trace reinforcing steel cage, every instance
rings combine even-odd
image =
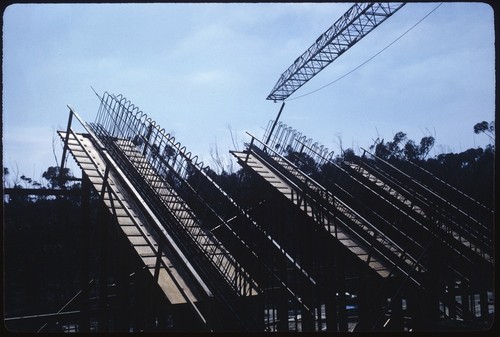
[[[101,104],[95,122],[92,127],[98,136],[106,145],[110,151],[117,150],[117,144],[121,144],[122,150],[126,147],[122,144],[126,143],[133,148],[133,152],[140,156],[142,160],[133,162],[134,168],[145,180],[151,190],[155,191],[165,204],[172,204],[174,195],[177,203],[191,195],[194,189],[191,183],[195,181],[195,177],[208,168],[203,163],[157,124],[130,102],[120,95],[117,96],[105,93],[101,99]],[[187,214],[192,218],[181,221],[184,231],[176,231],[189,234],[200,251],[209,255],[208,259],[221,273],[234,290],[241,296],[248,296],[257,291],[258,286],[240,264],[210,232],[203,229],[197,216]],[[161,191],[169,188],[175,190],[177,194],[162,194]],[[210,242],[210,253],[206,250]],[[199,239],[202,235],[207,238],[203,239]]]

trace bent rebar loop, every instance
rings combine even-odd
[[[266,128],[263,136],[263,140],[267,139],[268,136],[271,131],[272,127],[274,123],[274,120],[270,120],[268,123],[268,124]]]
[[[274,120],[270,120],[266,128],[263,136],[262,141],[265,141],[269,136],[274,124]],[[278,130],[281,123],[282,122],[278,122]],[[269,139],[270,141],[272,140],[270,139]]]
[[[333,161],[334,151],[330,151],[327,147],[317,142],[291,127],[280,121],[277,125],[277,129],[271,143],[277,152],[285,155],[292,151],[297,152],[303,152],[314,159],[317,165],[320,166],[327,162]],[[269,121],[269,125],[271,125],[273,121]]]
[[[291,147],[291,142],[293,138],[292,135],[296,134],[296,130],[288,126],[281,121],[278,126],[278,129],[276,133],[272,143],[274,150],[281,154],[285,154]]]
[[[96,119],[96,123],[98,123],[102,125],[107,125],[107,123],[111,123],[110,120],[112,117],[111,113],[112,107],[113,99],[106,91],[102,97],[98,96],[100,98],[101,102]]]
[[[127,121],[128,115],[125,110],[128,110],[124,104],[119,100],[115,97],[107,92],[106,91],[102,97],[98,95],[101,101],[98,113],[96,117],[96,123],[101,125],[113,136],[117,137],[121,136],[122,130],[122,125],[126,125]]]
[[[116,95],[105,92],[101,100],[101,106],[97,118],[97,122],[104,126],[113,136],[131,140],[138,134],[143,140],[144,146],[150,149],[147,153],[160,154],[165,151],[167,145],[175,151],[172,157],[181,156],[183,160],[189,162],[200,170],[205,170],[210,167],[204,165],[197,155],[194,155],[189,151],[169,133],[136,106],[128,100],[121,94]],[[181,169],[185,166],[182,162],[177,162],[176,166]],[[155,152],[150,152],[153,147]]]
[[[269,144],[275,146],[277,142],[277,140],[276,140],[281,132],[281,126],[284,124],[280,121],[276,124],[275,128],[277,126],[276,132],[272,136],[272,140],[270,137],[269,140]],[[275,121],[271,120],[266,131],[266,135],[267,134],[264,139],[267,139],[269,136],[269,134],[272,130],[273,124],[274,126],[274,122]]]
[[[284,125],[282,129],[282,133],[280,141],[281,146],[279,147],[281,152],[287,151],[289,148],[293,149],[293,139],[298,136],[302,134],[301,133],[295,129],[293,127]]]

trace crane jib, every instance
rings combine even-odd
[[[405,3],[356,3],[324,33],[300,56],[293,63],[280,77],[278,81],[267,98],[269,100],[285,100],[303,85],[379,25],[405,5]]]

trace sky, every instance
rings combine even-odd
[[[281,104],[265,100],[282,73],[334,23],[353,3],[235,3],[77,4],[12,4],[3,11],[2,122],[3,166],[9,168],[11,175],[25,175],[41,182],[43,172],[61,158],[62,146],[54,131],[66,129],[69,105],[88,122],[93,122],[99,107],[99,101],[92,88],[98,93],[122,94],[207,164],[213,167],[211,155],[215,149],[228,161],[230,149],[242,150],[249,133],[261,138],[269,121],[276,117]],[[388,141],[401,130],[417,143],[425,136],[433,136],[437,140],[430,156],[441,153],[456,152],[489,144],[491,140],[484,134],[473,134],[474,123],[495,120],[495,62],[493,9],[486,3],[408,3],[292,95],[286,103],[280,120],[337,153],[343,148],[368,149],[378,137]],[[76,176],[81,175],[78,167],[69,159],[68,165]],[[434,9],[430,15],[408,32],[417,23]],[[383,52],[365,62],[389,45]]]

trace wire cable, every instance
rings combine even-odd
[[[339,81],[349,75],[363,66],[394,44],[404,36],[412,30],[429,16],[440,7],[443,3],[441,2],[420,20],[390,43],[381,50],[356,67],[334,80],[330,82],[325,85],[314,90],[299,96],[292,98],[287,99],[284,101],[290,101],[298,99],[304,97],[321,90]]]

